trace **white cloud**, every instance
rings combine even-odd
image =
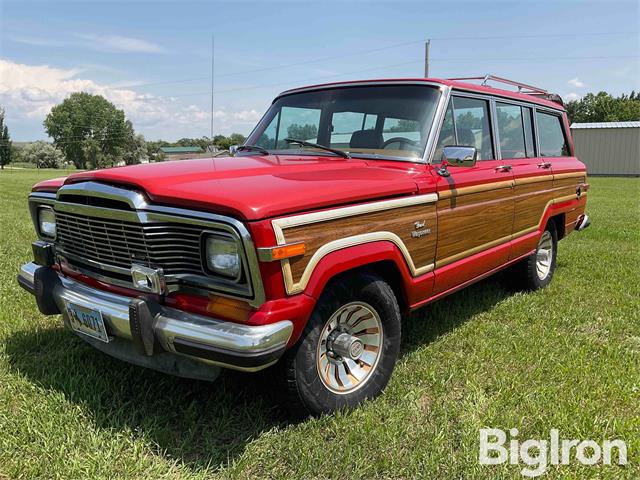
[[[581,98],[581,97],[582,96],[577,93],[572,92],[565,95],[564,94],[563,100],[569,102],[567,101],[572,101],[577,100]]]
[[[72,93],[80,91],[101,95],[125,111],[127,118],[131,120],[136,130],[151,138],[165,138],[169,140],[187,136],[196,137],[208,134],[210,112],[201,108],[194,104],[185,105],[177,98],[167,97],[137,92],[129,88],[101,84],[89,79],[77,78],[83,71],[79,69],[62,69],[44,65],[28,65],[0,59],[0,104],[6,108],[8,117],[28,122],[33,128],[32,138],[40,138],[43,131],[42,122],[53,106],[61,102]],[[257,110],[228,111],[223,108],[218,108],[213,115],[216,120],[216,132],[227,134],[237,130],[246,133],[261,116]]]
[[[49,47],[54,46],[56,47],[65,45],[64,43],[57,40],[50,39],[46,38],[36,37],[28,35],[10,35],[6,38],[12,42],[34,46]]]
[[[579,80],[579,78],[575,77],[577,78],[570,79],[567,83],[571,86],[578,88],[582,88],[586,86],[587,85],[583,82]]]
[[[89,42],[85,45],[100,50],[142,53],[167,53],[167,50],[159,45],[140,39],[136,38],[113,35],[78,34],[77,36],[82,39]]]
[[[53,39],[21,34],[10,34],[7,38],[13,42],[34,46],[49,47],[79,47],[92,50],[112,52],[149,53],[155,54],[168,53],[169,51],[160,45],[142,39],[115,35],[77,34],[71,39]]]

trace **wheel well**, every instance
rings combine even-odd
[[[557,236],[558,240],[564,238],[565,234],[565,215],[566,214],[563,213],[550,217],[548,222],[554,222],[556,228]]]
[[[385,261],[375,262],[342,272],[332,278],[329,283],[341,280],[345,277],[362,273],[373,274],[383,279],[392,288],[397,300],[401,311],[405,311],[408,307],[408,303],[401,274],[397,266],[394,261]]]

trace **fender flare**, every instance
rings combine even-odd
[[[393,262],[402,280],[401,290],[404,296],[406,292],[406,287],[412,282],[413,278],[405,257],[396,244],[388,240],[378,240],[373,242],[362,243],[330,252],[317,263],[311,274],[304,290],[305,294],[318,299],[328,282],[336,276],[349,271],[382,262]]]

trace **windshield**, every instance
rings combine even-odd
[[[256,145],[277,154],[288,154],[319,153],[319,149],[284,140],[294,139],[348,152],[353,157],[378,157],[414,161],[422,158],[440,93],[438,89],[425,85],[378,85],[374,86],[353,86],[310,91],[286,95],[276,100],[247,140],[247,145]]]

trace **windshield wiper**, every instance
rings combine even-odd
[[[240,145],[237,147],[237,151],[256,151],[261,153],[265,155],[269,155],[270,153],[268,150],[258,145],[244,144],[245,145]]]
[[[300,144],[298,145],[324,150],[333,153],[342,157],[346,159],[350,159],[352,157],[346,152],[341,150],[328,147],[314,143],[292,138],[285,138],[284,141],[290,144]]]

